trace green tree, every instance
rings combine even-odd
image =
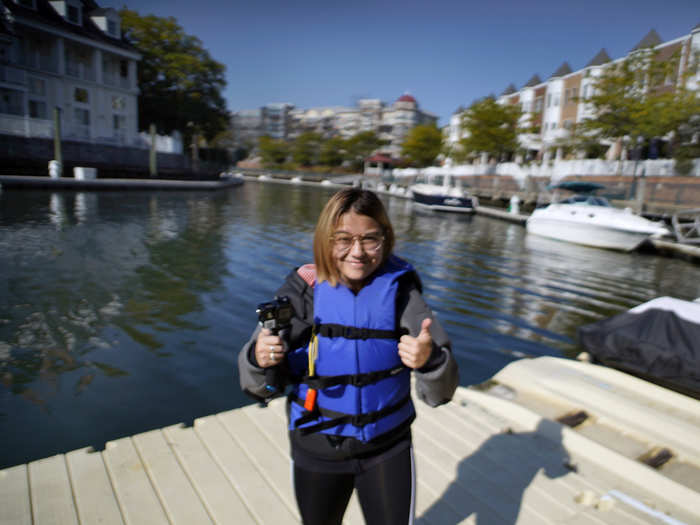
[[[304,132],[298,136],[291,146],[292,156],[294,162],[301,166],[311,166],[317,164],[319,156],[322,139],[321,135],[315,132]]]
[[[669,59],[660,60],[657,51],[650,49],[645,49],[636,52],[623,61],[608,66],[594,84],[594,93],[585,101],[593,105],[594,117],[581,122],[582,131],[588,138],[613,140],[626,138],[632,146],[645,144],[654,137],[662,137],[671,132],[675,132],[695,115],[700,114],[700,100],[696,92],[686,89],[684,77],[676,84],[679,59],[678,53]]]
[[[184,134],[185,143],[189,145],[192,134],[197,132],[209,140],[228,127],[229,117],[225,101],[221,93],[226,84],[224,76],[225,66],[212,58],[197,37],[186,35],[174,17],[161,18],[153,15],[141,16],[138,12],[124,8],[120,12],[122,27],[126,36],[143,56],[138,68],[139,100],[139,125],[146,130],[151,123],[155,123],[159,131],[167,133],[177,130]]]
[[[273,139],[268,136],[263,136],[259,138],[259,149],[262,160],[265,167],[278,167],[285,163],[290,153],[290,147],[285,141],[281,140]]]
[[[500,160],[514,153],[518,147],[517,137],[519,132],[518,123],[522,113],[518,105],[503,105],[498,103],[492,95],[475,101],[462,116],[462,128],[468,135],[460,140],[461,155],[470,155],[485,153]]]
[[[409,131],[402,145],[402,155],[408,158],[412,163],[418,167],[425,167],[433,164],[437,156],[441,153],[443,145],[443,134],[435,124],[417,125]]]
[[[345,141],[340,137],[332,137],[322,143],[320,148],[319,159],[320,164],[327,166],[339,166],[343,163],[345,148]]]
[[[387,144],[387,141],[381,139],[372,131],[364,131],[356,134],[349,138],[345,142],[345,159],[349,161],[354,169],[362,169],[365,159],[382,146]]]

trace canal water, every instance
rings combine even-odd
[[[0,468],[87,446],[101,449],[106,441],[222,411],[250,403],[237,386],[236,354],[255,326],[255,305],[272,297],[288,271],[311,260],[312,234],[318,213],[333,191],[321,188],[247,182],[242,186],[219,192],[119,192],[85,193],[7,190],[0,193]],[[623,254],[529,237],[521,226],[489,218],[439,214],[422,211],[403,198],[383,197],[397,233],[396,252],[417,266],[424,285],[424,294],[450,335],[460,367],[461,385],[481,383],[515,358],[546,355],[573,357],[578,353],[577,328],[664,294],[690,300],[700,296],[700,266],[685,261],[637,253]]]

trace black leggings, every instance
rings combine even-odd
[[[378,464],[358,473],[338,473],[316,472],[303,469],[295,465],[293,470],[295,494],[304,525],[340,525],[353,490],[357,489],[359,502],[367,525],[409,525],[413,523],[415,500],[415,473],[412,448],[408,448],[403,451]]]

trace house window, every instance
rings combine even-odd
[[[126,128],[126,116],[122,115],[114,114],[113,117],[113,128],[116,134],[123,132]]]
[[[124,97],[117,96],[113,96],[112,99],[112,108],[115,110],[124,110],[125,108],[125,101]]]
[[[31,9],[36,9],[35,5],[34,0],[16,0],[16,3],[21,6],[24,7]]]
[[[547,107],[549,107],[551,106],[552,98],[551,94],[548,94],[547,97]]]
[[[578,92],[577,88],[573,87],[575,88],[572,88],[572,102],[577,102],[577,98]]]
[[[564,101],[564,105],[566,105],[569,103],[570,95],[570,91],[568,88],[565,92]]]
[[[90,111],[86,109],[80,108],[76,108],[74,112],[75,120],[76,124],[83,126],[90,126]]]
[[[33,95],[44,96],[46,95],[46,82],[42,79],[32,77],[28,77],[28,90],[29,94]]]
[[[86,89],[82,88],[75,88],[74,95],[74,101],[76,102],[85,104],[89,103],[89,93]]]
[[[128,78],[129,71],[128,62],[129,61],[124,60],[120,60],[120,65],[119,63],[120,71],[120,76],[123,78]]]
[[[29,117],[39,119],[47,119],[47,107],[45,102],[37,100],[29,100]]]
[[[554,100],[554,107],[559,106],[560,98],[560,96],[559,95],[555,95]]]
[[[117,23],[113,20],[107,20],[107,31],[110,35],[117,36]]]
[[[67,20],[74,24],[79,25],[81,24],[80,17],[80,8],[77,6],[68,4],[66,11],[66,16]]]

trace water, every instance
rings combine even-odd
[[[5,190],[0,196],[0,468],[87,446],[101,449],[106,441],[238,407],[252,402],[240,392],[235,362],[237,352],[255,326],[255,305],[272,297],[288,271],[311,260],[312,234],[316,218],[332,191],[320,188],[248,183],[223,192],[165,192],[83,193]],[[421,273],[425,296],[449,332],[459,364],[462,386],[484,381],[510,361],[525,356],[552,355],[574,357],[578,352],[576,328],[664,294],[690,300],[700,296],[700,267],[689,262],[650,255],[609,252],[529,237],[523,227],[489,218],[436,214],[414,209],[409,201],[389,197],[384,200],[397,233],[396,252],[411,261]]]

